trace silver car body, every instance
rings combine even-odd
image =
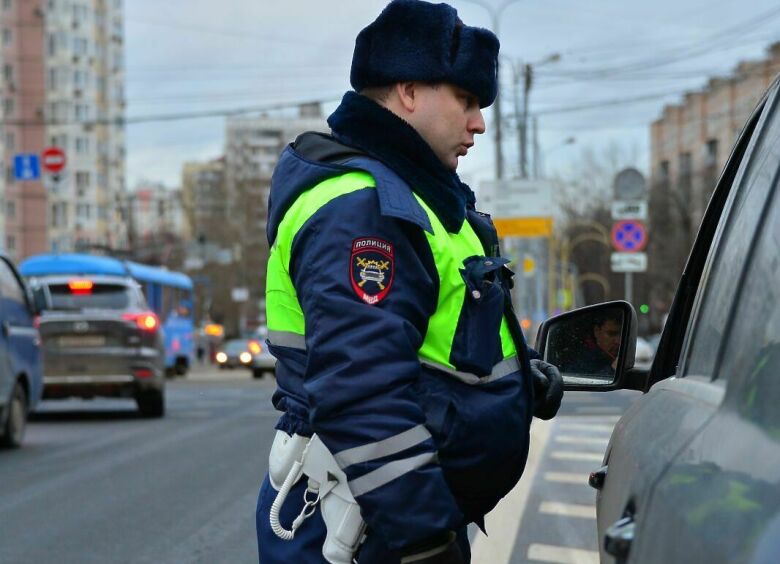
[[[164,357],[163,338],[160,330],[148,331],[141,329],[129,316],[149,311],[140,288],[132,278],[104,275],[75,276],[71,275],[53,275],[31,278],[30,282],[35,291],[44,291],[50,308],[42,313],[39,326],[44,354],[44,398],[50,399],[72,397],[136,397],[142,392],[150,390],[160,391],[164,390]],[[52,289],[67,283],[75,278],[87,278],[95,284],[123,288],[128,304],[120,309],[108,308],[60,309],[52,306]]]

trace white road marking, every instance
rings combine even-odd
[[[546,481],[562,483],[579,484],[588,486],[588,474],[586,473],[549,472],[545,472],[543,476]]]
[[[596,509],[594,505],[571,504],[558,502],[544,501],[540,505],[539,509],[540,513],[570,517],[596,519]]]
[[[561,435],[555,437],[555,441],[559,443],[572,444],[585,444],[600,445],[606,447],[609,441],[609,437],[589,437],[583,436]]]
[[[476,564],[508,564],[511,559],[522,518],[532,484],[545,450],[552,426],[552,421],[546,421],[534,419],[531,429],[529,454],[523,476],[513,490],[501,500],[494,510],[485,517],[486,529],[491,536],[489,540],[480,530],[477,534],[472,545],[472,556],[471,563]]]
[[[623,413],[624,409],[620,407],[612,406],[582,406],[575,409],[576,413],[580,414],[601,414],[606,415],[618,413]]]
[[[541,544],[531,544],[528,549],[527,554],[527,559],[537,561],[561,564],[599,564],[599,553],[596,551],[556,546]]]
[[[606,432],[610,433],[614,430],[614,425],[605,424],[589,423],[561,423],[560,426],[561,429],[572,430],[592,431],[601,432]]]
[[[551,453],[551,458],[559,460],[570,460],[591,461],[595,461],[599,462],[603,460],[603,453],[577,452],[573,451],[559,451]]]
[[[621,416],[622,415],[607,415],[585,414],[569,414],[558,416],[556,419],[562,423],[577,422],[584,422],[617,423]]]

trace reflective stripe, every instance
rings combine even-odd
[[[268,333],[268,340],[273,345],[306,350],[305,336],[296,333],[284,331],[276,331],[270,330]]]
[[[401,476],[436,460],[436,454],[431,452],[404,459],[388,463],[373,471],[367,474],[349,482],[349,488],[354,497],[358,497],[384,485]]]
[[[339,465],[342,469],[357,463],[365,462],[398,453],[421,443],[430,438],[431,435],[424,425],[418,425],[398,434],[376,442],[356,447],[342,451],[336,454],[335,458]]]
[[[459,371],[452,368],[420,357],[420,361],[422,365],[428,367],[444,372],[465,383],[471,385],[479,385],[489,383],[511,374],[520,370],[520,365],[517,357],[513,356],[505,359],[495,365],[494,366],[490,375],[481,377],[475,374]]]

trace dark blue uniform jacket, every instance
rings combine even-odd
[[[278,359],[274,407],[283,412],[276,429],[307,435],[316,432],[334,454],[391,437],[423,424],[433,436],[401,452],[344,468],[350,482],[389,463],[436,451],[438,459],[357,497],[365,522],[394,549],[481,519],[518,481],[526,462],[533,398],[526,371],[519,371],[489,383],[471,386],[439,371],[422,367],[417,354],[426,333],[428,320],[437,307],[438,276],[425,232],[431,229],[427,216],[405,183],[385,165],[338,144],[329,136],[307,134],[285,149],[273,177],[269,206],[268,237],[272,244],[283,215],[301,193],[326,179],[353,170],[368,170],[377,181],[377,189],[364,189],[336,198],[318,210],[296,235],[291,253],[290,274],[305,316],[306,350],[271,345],[271,351]],[[461,370],[486,374],[502,357],[498,334],[508,282],[494,271],[479,270],[464,273],[489,294],[477,301],[468,292],[466,306],[459,320],[452,361]],[[394,278],[388,296],[372,306],[359,299],[350,281],[352,241],[366,237],[388,241],[394,246]],[[497,237],[488,217],[469,209],[467,216],[483,243],[486,257],[497,254]]]

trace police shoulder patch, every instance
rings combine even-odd
[[[392,244],[384,240],[372,237],[364,237],[353,240],[352,249],[350,267],[350,281],[355,292],[367,304],[373,305],[378,303],[387,296],[393,283],[394,273],[394,249]]]

